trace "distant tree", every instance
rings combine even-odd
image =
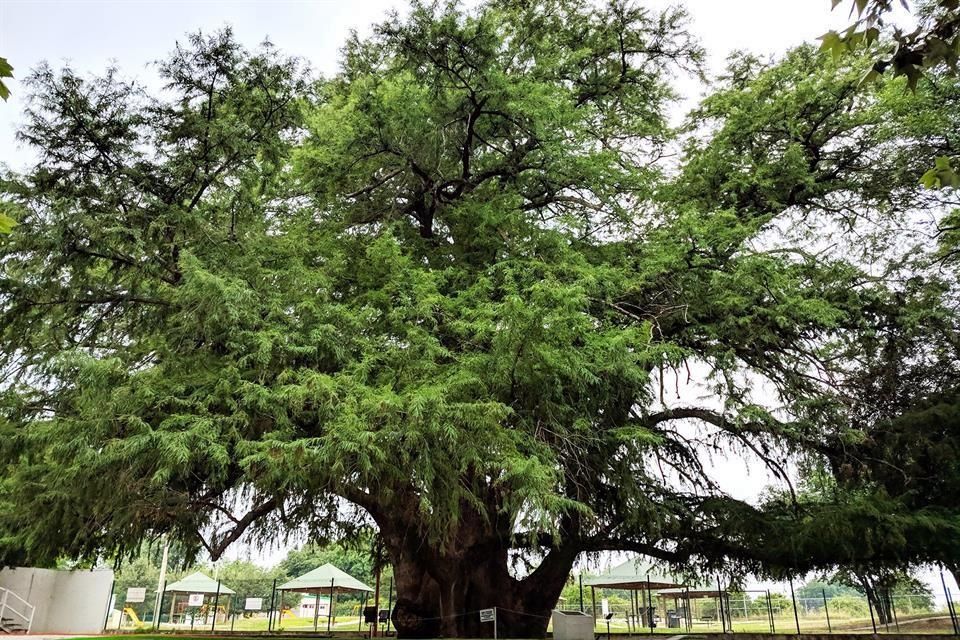
[[[291,579],[297,577],[322,565],[328,563],[332,564],[370,586],[374,583],[374,567],[372,555],[369,549],[358,549],[354,547],[347,547],[340,544],[331,544],[323,546],[315,544],[308,544],[300,548],[291,550],[279,564],[277,568],[286,578]],[[389,578],[389,571],[383,575]]]
[[[824,596],[829,599],[844,595],[851,595],[859,593],[856,589],[848,585],[837,582],[814,579],[799,587],[794,591],[797,598],[809,601],[811,608],[821,608]]]
[[[880,624],[891,624],[895,622],[895,609],[901,597],[906,599],[914,610],[933,610],[933,596],[928,586],[921,580],[905,571],[879,570],[864,567],[857,569],[846,569],[839,571],[830,579],[834,582],[839,582],[855,589],[866,597],[874,611]]]

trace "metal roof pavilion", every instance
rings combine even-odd
[[[166,586],[164,592],[181,593],[195,593],[214,594],[218,593],[228,595],[232,595],[236,592],[224,585],[219,583],[201,572],[195,572],[178,581]]]
[[[658,590],[683,586],[683,581],[677,577],[638,560],[629,560],[597,576],[584,576],[583,585],[599,588],[607,588],[631,590],[644,589]]]

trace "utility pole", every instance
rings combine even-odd
[[[166,576],[168,562],[169,544],[169,538],[165,532],[161,537],[163,545],[162,557],[159,577],[154,610],[154,628],[159,629],[159,624],[160,608],[162,604],[163,592],[165,588]]]

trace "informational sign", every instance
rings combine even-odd
[[[601,601],[602,614],[605,618],[610,612],[609,603],[608,599],[604,598]]]
[[[188,602],[188,606],[193,607],[198,607],[203,605],[204,599],[204,593],[193,593],[189,595]]]
[[[262,609],[262,604],[263,598],[245,598],[245,604],[244,609],[250,611],[258,611]]]
[[[488,609],[481,609],[479,612],[481,622],[493,622],[493,636],[494,640],[498,639],[497,631],[496,608],[490,608]]]
[[[126,597],[126,603],[141,603],[145,601],[146,593],[146,588],[134,587],[127,588]]]

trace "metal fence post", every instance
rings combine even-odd
[[[896,612],[894,595],[893,595],[888,587],[888,598],[890,602],[891,612],[893,616],[895,624],[895,627],[898,633],[900,632],[898,617]]]
[[[271,631],[273,626],[273,620],[275,600],[277,579],[274,579],[272,589],[270,603],[270,609],[268,613],[268,631]]]
[[[367,600],[369,595],[368,592],[364,592],[363,599],[362,603],[360,607],[358,625],[358,632],[362,631],[362,626],[364,618],[364,610],[366,607]]]
[[[389,634],[391,623],[392,618],[393,596],[393,577],[391,576],[389,585],[388,596],[388,612],[386,624],[386,633]]]
[[[103,625],[103,629],[106,630],[107,626],[109,623],[109,618],[112,611],[112,606],[115,596],[113,592],[116,583],[114,579],[111,583],[110,592],[110,598],[108,602],[107,610],[105,616]]]
[[[726,633],[726,619],[724,611],[723,593],[721,587],[721,583],[720,578],[718,573],[717,578],[717,597],[719,609],[718,613],[721,623],[721,628],[722,632]]]
[[[828,628],[828,633],[832,633],[832,627],[830,618],[829,614],[828,603],[827,598],[825,593],[825,589],[821,589],[826,617]]]
[[[960,636],[960,620],[958,620],[956,609],[952,600],[952,595],[949,590],[947,590],[948,608],[950,613],[951,619],[954,625],[956,634]]]
[[[957,621],[954,609],[952,605],[950,593],[946,585],[945,579],[942,569],[940,575],[949,615],[954,632],[955,635],[960,635],[960,626]]]
[[[797,635],[801,634],[798,609],[797,604],[792,577],[789,580],[790,591],[796,625]]]
[[[218,578],[217,585],[217,589],[214,602],[213,609],[213,617],[211,627],[211,634],[215,631],[216,620],[217,616],[217,611],[219,604],[219,598],[220,594],[221,584],[220,580]]]
[[[278,613],[276,620],[276,631],[282,631],[282,619],[284,603],[283,601],[284,597],[284,590],[280,589],[278,593],[279,597],[278,598],[279,602]]]
[[[581,613],[584,612],[584,597],[583,578],[582,571],[579,576],[579,589],[580,605],[580,609]]]
[[[646,583],[647,605],[647,609],[646,613],[649,618],[649,624],[650,634],[654,633],[654,615],[652,603],[652,597],[650,580],[648,574]]]
[[[334,578],[331,578],[330,593],[328,604],[328,619],[327,632],[330,633],[331,629],[332,616],[334,600]],[[377,617],[379,620],[379,610],[377,613]]]
[[[767,600],[767,605],[770,625],[771,633],[776,633],[775,627],[774,616],[772,606],[772,600],[771,595],[769,590],[770,589],[766,590]]]

